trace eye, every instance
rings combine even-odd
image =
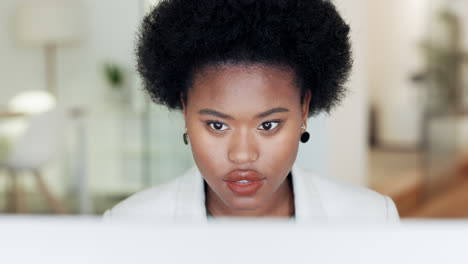
[[[221,131],[227,130],[229,128],[226,125],[220,122],[213,121],[209,121],[207,122],[210,127],[214,130]]]
[[[267,121],[269,122],[265,122],[260,125],[258,129],[267,131],[272,130],[278,126],[281,122],[279,121]]]

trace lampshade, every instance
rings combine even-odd
[[[18,39],[28,45],[37,45],[41,46],[50,45],[61,45],[71,43],[80,39],[83,33],[83,6],[79,0],[23,0],[19,3],[16,21]]]

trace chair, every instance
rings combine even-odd
[[[17,139],[2,165],[8,170],[11,179],[13,191],[13,195],[8,200],[10,209],[12,208],[15,213],[25,213],[26,209],[23,192],[18,180],[18,173],[21,171],[29,171],[34,176],[40,191],[44,196],[48,203],[56,213],[65,214],[66,210],[60,201],[55,198],[49,190],[41,174],[40,169],[55,158],[61,148],[64,131],[65,117],[63,112],[59,108],[55,108],[31,117],[29,121],[29,125],[25,132]]]

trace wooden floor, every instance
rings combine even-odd
[[[464,218],[468,217],[468,178],[463,181],[457,184],[441,193],[430,198],[412,211],[409,211],[406,217],[417,218]],[[406,202],[402,201],[399,203],[403,204]]]
[[[371,183],[370,187],[377,191],[388,195],[394,200],[402,218],[464,218],[468,217],[468,157],[461,158],[455,168],[446,171],[434,181],[428,183],[422,170],[420,160],[417,154],[407,154],[401,155],[394,153],[371,153],[370,168],[369,174],[371,178]],[[403,164],[402,167],[399,162]]]

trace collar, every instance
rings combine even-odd
[[[174,215],[176,222],[181,222],[194,221],[204,223],[208,221],[206,214],[204,186],[204,180],[198,168],[194,166],[183,175],[177,187],[176,200],[176,205]],[[318,222],[326,220],[326,214],[321,201],[319,193],[314,182],[315,175],[300,168],[293,164],[291,171],[293,187],[295,207],[295,220],[297,223],[314,222]]]

